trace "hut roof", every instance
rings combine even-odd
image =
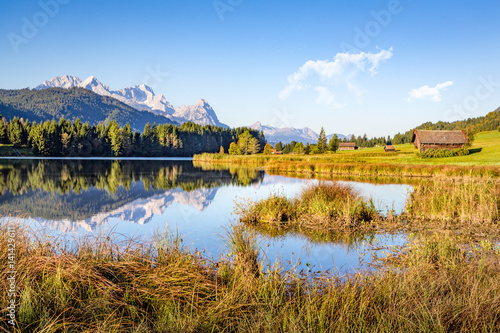
[[[354,147],[357,145],[353,142],[341,142],[340,144],[339,142],[339,147]]]
[[[469,142],[465,134],[462,130],[414,130],[411,143],[414,143],[416,139],[416,136],[418,136],[421,144],[465,144]]]
[[[396,150],[396,147],[393,145],[387,145],[386,144],[385,149],[390,150]]]

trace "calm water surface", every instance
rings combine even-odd
[[[14,215],[19,223],[26,223],[37,229],[43,229],[54,235],[63,235],[73,237],[112,230],[124,237],[147,238],[167,227],[178,231],[189,246],[205,251],[206,255],[216,258],[228,254],[224,240],[225,228],[237,219],[233,212],[236,202],[264,198],[273,192],[282,192],[291,197],[297,194],[305,185],[316,181],[279,176],[272,176],[256,169],[244,168],[213,170],[193,166],[192,160],[160,159],[125,160],[99,159],[2,159],[0,163],[0,185],[2,189],[0,200],[0,217],[6,219]],[[288,268],[294,265],[299,269],[350,271],[361,267],[360,258],[365,262],[371,262],[371,252],[366,250],[370,245],[375,248],[394,245],[403,245],[406,240],[406,235],[366,235],[355,238],[337,237],[333,235],[322,237],[289,233],[281,236],[271,236],[261,232],[259,236],[262,258],[272,264],[278,259]],[[357,182],[346,182],[355,188],[364,197],[373,199],[378,209],[382,211],[393,209],[397,212],[402,211],[411,186],[396,184],[381,185]]]

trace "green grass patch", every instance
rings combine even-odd
[[[472,146],[468,149],[470,154],[462,156],[423,159],[418,157],[417,151],[412,144],[396,145],[396,153],[386,153],[382,147],[367,148],[354,151],[346,151],[316,155],[238,155],[203,154],[194,156],[194,161],[197,165],[208,164],[216,164],[220,166],[237,165],[252,165],[256,167],[264,167],[268,172],[276,174],[299,173],[318,175],[324,174],[335,175],[367,176],[376,177],[444,177],[469,175],[481,177],[487,176],[500,177],[500,132],[496,131],[479,133]]]

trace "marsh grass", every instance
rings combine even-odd
[[[418,185],[414,185],[414,189],[410,195],[406,207],[405,217],[412,222],[417,222],[421,220],[452,226],[496,226],[500,220],[500,183],[495,179],[490,178],[482,180],[478,180],[473,178],[464,178],[460,180],[453,180],[445,182],[422,182]]]
[[[299,226],[303,228],[330,229],[360,227],[368,222],[382,218],[375,209],[373,202],[365,202],[350,186],[334,182],[320,182],[304,188],[296,198],[290,199],[278,191],[273,193],[269,197],[256,202],[246,201],[237,203],[235,211],[240,217],[240,221],[251,222],[266,222]]]
[[[500,132],[496,131],[479,133],[470,150],[471,154],[464,156],[460,156],[424,159],[417,157],[416,150],[411,144],[398,145],[396,153],[386,153],[382,147],[363,149],[347,152],[330,153],[315,155],[238,155],[202,154],[194,156],[194,162],[198,165],[212,165],[224,166],[239,165],[265,168],[268,173],[284,175],[289,174],[312,176],[327,176],[390,177],[408,177],[459,178],[465,176],[480,178],[500,177]]]
[[[118,242],[112,234],[102,235],[70,247],[43,236],[34,241],[28,229],[18,229],[16,233],[18,332],[52,332],[57,331],[90,332],[348,332],[356,331],[371,332],[408,332],[436,331],[449,332],[472,331],[498,331],[500,327],[500,252],[497,245],[487,241],[474,244],[463,244],[450,237],[437,234],[427,239],[416,238],[406,247],[393,251],[392,260],[382,259],[378,271],[357,272],[349,275],[300,276],[294,269],[286,270],[279,263],[262,273],[252,274],[239,266],[254,265],[256,257],[255,235],[237,226],[231,226],[228,232],[229,247],[235,253],[234,260],[211,261],[182,246],[182,239],[173,232],[159,233],[148,243],[132,241]],[[7,265],[5,265],[7,248],[6,225],[0,224],[0,250],[2,263],[0,274],[0,301],[3,307],[0,325],[10,331],[5,314]]]

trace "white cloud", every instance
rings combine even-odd
[[[380,64],[386,61],[392,57],[392,47],[388,50],[382,50],[378,53],[368,53],[362,52],[358,54],[346,53],[339,53],[335,56],[333,61],[329,60],[308,61],[294,73],[287,78],[287,85],[279,94],[280,99],[287,99],[293,92],[305,90],[308,86],[303,83],[313,74],[317,74],[321,80],[328,82],[332,80],[338,81],[343,81],[345,85],[349,90],[357,92],[358,88],[353,81],[356,76],[359,72],[367,72],[372,76],[376,74]]]
[[[430,87],[427,85],[421,86],[423,87],[413,89],[409,92],[409,96],[407,99],[408,102],[412,102],[419,99],[424,100],[430,100],[436,102],[440,102],[442,99],[441,91],[444,90],[453,85],[453,81],[447,81],[443,83],[438,84],[434,87]]]
[[[318,94],[316,101],[319,104],[321,104],[333,109],[338,109],[342,107],[342,105],[341,104],[337,102],[335,95],[326,87],[322,86],[319,86],[315,88],[315,90]]]

